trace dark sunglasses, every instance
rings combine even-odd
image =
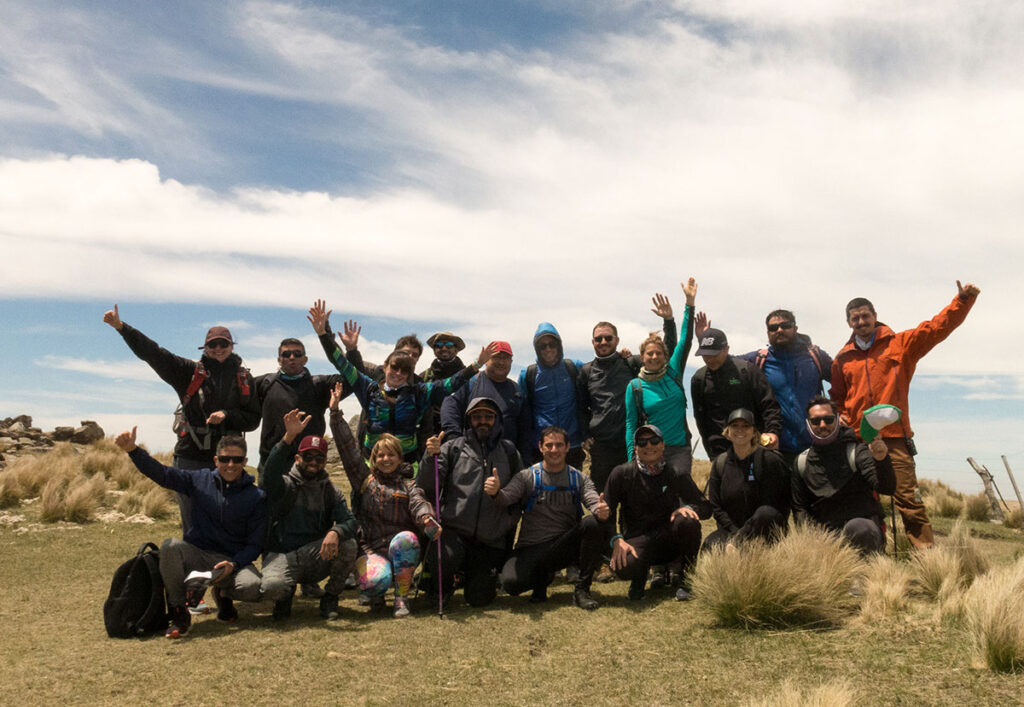
[[[222,463],[227,464],[244,464],[246,459],[245,455],[239,456],[217,455],[217,459]]]
[[[210,349],[214,349],[227,348],[231,346],[233,342],[223,339],[216,339],[206,343],[205,347]]]
[[[610,342],[614,341],[615,336],[609,335],[601,335],[599,336],[594,336],[592,340],[596,343],[601,343]]]
[[[656,437],[646,437],[640,438],[635,441],[635,446],[641,448],[648,447],[646,446],[651,445],[656,446],[662,443],[662,438],[654,436]]]
[[[279,352],[279,357],[284,359],[293,358],[300,358],[305,356],[304,351],[296,350],[287,350]]]
[[[537,348],[541,350],[548,349],[557,349],[559,345],[555,342],[541,342]]]
[[[792,322],[785,321],[780,323],[772,324],[767,325],[767,331],[771,333],[775,332],[779,329],[788,330],[794,328],[795,324]]]
[[[836,415],[826,415],[822,416],[816,416],[807,418],[812,425],[818,425],[824,423],[830,425],[834,423],[836,419]]]
[[[324,455],[312,453],[303,453],[301,459],[302,457],[303,462],[308,464],[313,463],[323,464],[326,462],[326,458]]]
[[[434,344],[434,349],[441,348],[453,348],[457,345],[452,341],[439,341]]]

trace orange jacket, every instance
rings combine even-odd
[[[949,305],[929,321],[923,322],[915,328],[897,333],[882,323],[877,324],[874,341],[866,352],[856,345],[853,335],[833,359],[830,396],[850,421],[853,428],[858,431],[864,410],[877,404],[892,404],[902,411],[901,421],[881,430],[881,437],[913,437],[908,411],[908,399],[909,385],[918,361],[964,321],[976,298],[958,294]]]

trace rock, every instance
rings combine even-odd
[[[101,427],[94,421],[82,421],[82,426],[76,429],[70,439],[71,442],[79,444],[88,444],[103,439],[105,434]]]
[[[12,436],[16,435],[20,435],[24,433],[27,428],[25,424],[19,420],[14,422],[9,426],[7,428],[7,433]]]
[[[8,428],[15,424],[20,423],[25,428],[32,427],[32,417],[27,415],[20,415],[13,418],[9,417],[0,422],[0,428]]]
[[[17,444],[20,446],[30,446],[34,444],[34,440],[30,438],[26,437],[22,437],[17,440]]]
[[[71,439],[75,432],[75,428],[68,426],[59,426],[54,429],[53,433],[51,433],[50,438],[55,441],[66,441]]]

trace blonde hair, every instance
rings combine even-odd
[[[752,428],[753,434],[751,441],[751,449],[756,449],[760,444],[760,440],[761,434],[756,425],[747,425]],[[726,425],[723,429],[721,435],[723,437],[731,442],[731,435],[730,433],[731,425]]]
[[[639,350],[640,356],[643,356],[646,348],[650,345],[656,344],[662,348],[665,358],[668,359],[668,352],[667,347],[659,332],[651,332],[647,338],[641,343]]]
[[[378,449],[387,449],[397,456],[401,463],[404,456],[401,443],[399,439],[393,435],[388,433],[383,433],[378,439],[371,451],[371,461],[375,468]]]

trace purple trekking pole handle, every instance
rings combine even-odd
[[[443,586],[441,566],[442,555],[439,535],[435,535],[435,542],[437,549],[438,596],[438,613],[439,617],[443,617]],[[435,495],[435,504],[434,508],[436,517],[440,518],[439,500],[440,496],[438,456],[434,455]]]

